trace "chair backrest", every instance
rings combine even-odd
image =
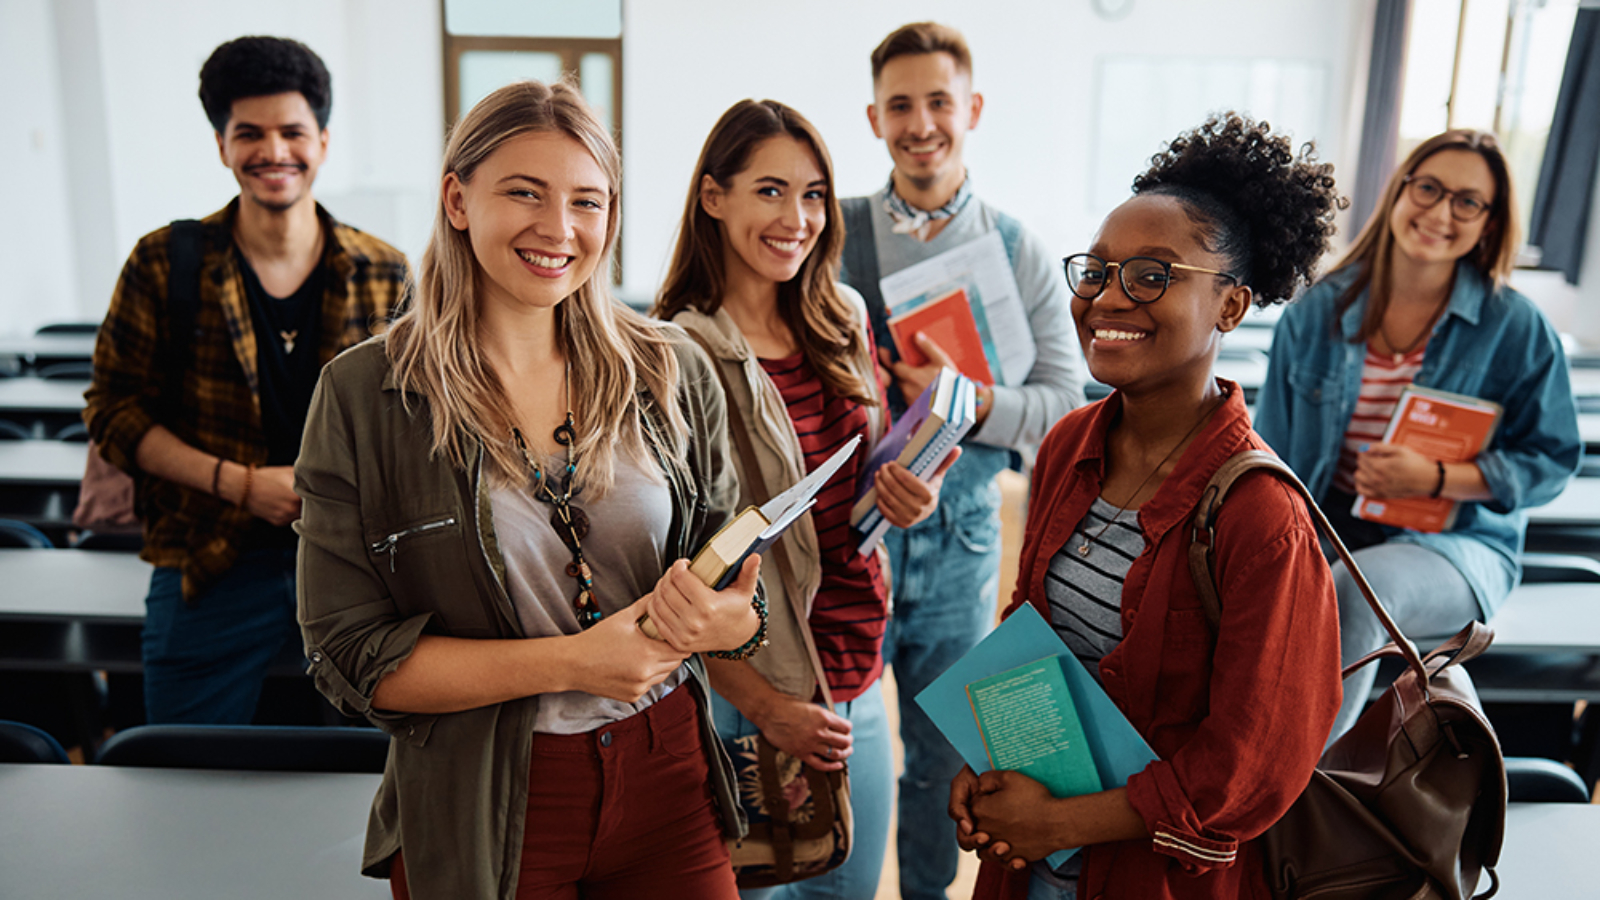
[[[1548,759],[1532,757],[1506,757],[1505,761],[1509,802],[1557,802],[1590,803],[1589,792],[1580,776],[1569,767]]]
[[[88,530],[81,532],[71,546],[76,549],[94,551],[123,552],[140,552],[143,547],[143,538],[142,531],[136,528],[129,531],[102,531]]]
[[[60,323],[52,323],[41,326],[35,331],[36,335],[97,335],[101,322],[62,322]]]
[[[85,360],[68,360],[55,362],[40,366],[35,371],[35,376],[47,380],[87,381],[93,378],[93,365],[91,361]]]
[[[103,743],[95,760],[97,764],[119,766],[277,771],[382,773],[388,756],[389,736],[373,728],[353,727],[231,726],[221,725],[144,725],[120,731]]]
[[[70,421],[53,434],[56,440],[69,442],[86,443],[89,439],[89,433],[86,425],[81,421]]]
[[[67,764],[71,761],[61,744],[47,732],[30,724],[0,719],[0,763],[34,763]]]
[[[1583,583],[1600,583],[1600,562],[1590,557],[1573,554],[1527,552],[1521,556],[1522,583],[1578,582]]]
[[[51,549],[54,545],[48,536],[30,524],[16,520],[0,519],[0,547],[40,549]]]
[[[0,440],[27,440],[33,437],[32,432],[24,426],[10,420],[0,420]]]

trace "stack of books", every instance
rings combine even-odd
[[[864,555],[872,553],[891,525],[877,508],[876,473],[885,464],[896,461],[918,478],[928,480],[976,422],[976,387],[972,380],[949,367],[944,367],[920,397],[899,419],[876,447],[867,463],[862,490],[853,506],[850,521],[858,540],[858,550]]]

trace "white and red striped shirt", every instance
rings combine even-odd
[[[1400,357],[1377,352],[1369,342],[1363,365],[1358,400],[1346,429],[1333,482],[1335,489],[1352,494],[1356,493],[1353,479],[1361,446],[1380,442],[1394,412],[1402,390],[1413,382],[1423,364],[1425,344]]]

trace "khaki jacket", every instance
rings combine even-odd
[[[427,398],[412,396],[408,415],[390,369],[384,338],[375,338],[340,356],[324,370],[312,402],[294,484],[303,501],[298,579],[299,613],[311,673],[319,689],[345,714],[366,717],[393,737],[387,768],[370,815],[362,872],[375,877],[387,876],[394,853],[404,847],[410,892],[416,899],[513,898],[518,879],[537,696],[446,715],[401,714],[373,708],[372,696],[379,679],[405,661],[422,633],[485,639],[524,637],[506,588],[504,563],[496,539],[482,452],[467,472],[432,454]],[[732,515],[737,488],[726,448],[726,411],[720,388],[701,350],[678,334],[679,402],[689,427],[688,479],[663,462],[664,432],[650,398],[641,396],[642,423],[672,488],[673,514],[665,559],[689,556]],[[729,835],[743,835],[746,825],[737,804],[731,764],[713,728],[704,662],[692,656],[689,688],[699,705],[713,791]]]
[[[744,460],[733,454],[739,482],[738,509],[758,504],[757,493],[769,498],[787,489],[806,475],[803,456],[787,407],[732,318],[722,309],[709,316],[690,307],[676,314],[672,321],[705,343],[727,387],[727,403],[737,408],[752,436],[759,472],[746,472]],[[763,566],[762,580],[769,603],[768,646],[749,663],[779,692],[811,700],[816,690],[816,678],[798,628],[809,621],[810,607],[822,580],[818,540],[810,513],[804,514],[778,539],[785,545],[799,598],[789,598],[775,566]],[[878,384],[874,362],[864,354],[852,365],[864,384]],[[869,443],[876,443],[882,432],[882,406],[867,407]],[[859,310],[865,330],[865,305],[853,288],[838,286]]]

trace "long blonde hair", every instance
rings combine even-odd
[[[578,411],[577,482],[602,494],[612,485],[618,447],[633,460],[645,460],[646,438],[640,424],[641,388],[651,396],[666,420],[666,456],[681,468],[688,431],[677,396],[678,365],[666,327],[629,310],[609,294],[610,263],[619,229],[618,192],[622,165],[614,142],[580,94],[571,84],[524,81],[502,87],[483,99],[455,124],[446,145],[442,178],[452,174],[463,184],[470,182],[479,165],[506,142],[528,133],[558,133],[571,137],[587,149],[607,176],[610,192],[602,262],[583,285],[555,309],[555,327],[569,360],[572,395],[584,399]],[[451,226],[440,199],[432,234],[420,262],[412,304],[387,333],[387,351],[408,410],[412,393],[426,397],[432,418],[433,451],[464,471],[469,468],[481,440],[495,484],[528,484],[530,475],[510,435],[515,419],[506,390],[478,348],[480,269],[467,234]]]
[[[1512,271],[1520,241],[1520,229],[1516,218],[1514,190],[1508,162],[1493,133],[1468,129],[1453,129],[1432,137],[1415,148],[1393,174],[1376,209],[1334,271],[1354,267],[1356,276],[1337,302],[1333,325],[1336,334],[1341,315],[1367,290],[1368,302],[1360,329],[1351,342],[1363,343],[1379,331],[1390,300],[1394,235],[1390,225],[1391,215],[1406,185],[1406,179],[1430,157],[1445,150],[1461,150],[1476,153],[1487,163],[1496,186],[1495,196],[1487,214],[1488,219],[1481,241],[1465,258],[1495,289],[1505,285]]]
[[[777,101],[745,99],[726,110],[707,138],[690,184],[676,246],[652,313],[667,320],[688,307],[710,316],[721,307],[726,282],[723,226],[705,211],[701,198],[702,179],[709,174],[723,190],[730,187],[735,176],[746,170],[757,147],[770,138],[787,136],[810,148],[827,185],[824,228],[796,276],[778,285],[778,313],[793,333],[808,363],[831,394],[868,406],[877,405],[875,385],[865,384],[849,362],[867,352],[859,314],[836,286],[845,239],[839,201],[835,193],[831,158],[819,133],[800,113]]]

